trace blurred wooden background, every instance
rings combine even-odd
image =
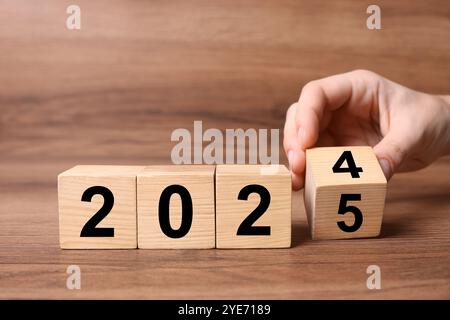
[[[0,0],[0,298],[7,298],[219,298],[430,298],[450,298],[450,204],[449,157],[423,171],[396,176],[390,184],[382,237],[378,239],[314,242],[309,240],[300,193],[294,195],[294,248],[288,250],[232,251],[60,251],[58,245],[56,175],[74,164],[153,164],[170,162],[171,132],[180,127],[191,129],[195,120],[203,120],[204,128],[282,128],[287,107],[297,99],[303,85],[313,79],[358,68],[369,69],[414,89],[432,93],[450,93],[450,6],[448,1],[376,1],[382,10],[382,30],[372,31],[366,28],[366,8],[372,2],[356,1],[277,1],[273,0],[225,1],[50,0],[37,1]],[[76,292],[65,290],[65,268],[70,264],[79,264],[83,273],[82,291]],[[383,290],[367,291],[365,268],[370,264],[380,264],[383,274]],[[81,7],[81,31],[68,31],[65,26],[67,6],[74,3]],[[280,150],[282,163],[287,161]]]

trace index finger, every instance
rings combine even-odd
[[[298,138],[299,146],[304,150],[313,146],[318,140],[320,130],[324,128],[327,124],[324,118],[325,112],[336,110],[346,104],[352,97],[353,92],[352,75],[353,71],[349,73],[339,74],[318,80],[314,80],[303,87],[299,100],[296,115],[296,127]]]

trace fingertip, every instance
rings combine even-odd
[[[306,162],[305,155],[304,151],[301,149],[295,149],[297,150],[292,150],[291,157],[292,161],[291,166],[291,171],[297,174],[303,174],[305,167]]]
[[[290,172],[292,170],[291,167],[292,169],[293,159],[294,161],[293,157],[294,156],[293,154],[293,150],[289,150],[287,155],[288,159],[289,167]]]
[[[390,161],[384,158],[380,158],[379,161],[380,166],[385,176],[387,181],[389,181],[393,174],[392,165],[391,167]]]
[[[289,108],[286,116],[286,120],[284,128],[284,131],[283,146],[285,150],[286,155],[288,158],[289,151],[294,149],[298,147],[297,134],[297,130],[295,121],[295,104]]]
[[[318,126],[307,126],[306,125],[298,127],[297,137],[299,144],[300,148],[304,150],[313,146],[317,142],[318,136]]]
[[[319,124],[320,120],[318,115],[312,108],[307,105],[303,105],[302,108],[297,109],[296,120],[296,132],[297,136],[296,137],[300,146],[304,149],[311,147],[315,144],[318,138],[319,134]]]
[[[395,132],[390,132],[376,145],[374,146],[373,150],[379,162],[381,168],[387,180],[391,178],[396,170],[404,160],[408,154],[407,150],[410,150],[415,143],[414,140],[401,139],[402,135]]]
[[[297,175],[299,174],[292,173],[291,175],[292,185],[292,189],[295,191],[301,190],[304,186],[304,179],[303,175]]]

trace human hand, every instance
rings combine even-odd
[[[423,93],[409,89],[372,72],[363,69],[350,72],[336,75],[310,82],[303,87],[299,101],[290,106],[287,112],[284,133],[284,147],[292,173],[292,183],[294,191],[303,188],[305,171],[305,150],[314,146],[371,145],[388,180],[396,172],[417,170],[428,165],[441,156],[450,153],[450,96],[438,96]]]

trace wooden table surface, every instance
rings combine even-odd
[[[309,236],[301,193],[293,193],[293,248],[277,250],[59,250],[56,174],[76,164],[170,164],[171,132],[178,127],[192,129],[194,120],[202,120],[204,128],[282,128],[287,107],[297,99],[302,85],[313,79],[358,68],[370,69],[412,88],[432,93],[450,93],[450,7],[447,1],[376,1],[382,9],[382,30],[370,31],[365,27],[367,3],[359,1],[173,1],[78,0],[82,17],[82,30],[68,31],[65,26],[67,1],[49,0],[42,1],[0,0],[0,298],[290,298],[450,298],[450,158],[444,158],[422,171],[395,176],[389,184],[382,232],[380,238],[337,241],[312,241]],[[72,263],[81,267],[81,290],[66,290],[66,267]],[[381,266],[382,290],[368,290],[366,268],[373,264]],[[281,162],[287,163],[281,150]]]

